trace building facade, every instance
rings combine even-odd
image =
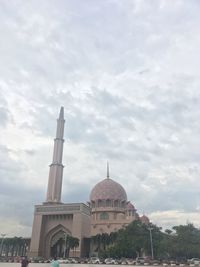
[[[117,182],[110,178],[109,171],[109,167],[107,164],[107,177],[95,185],[91,192],[89,201],[87,205],[83,203],[62,203],[61,198],[63,171],[64,167],[62,163],[64,137],[64,109],[62,106],[60,112],[57,122],[56,138],[54,140],[54,147],[52,164],[50,166],[46,200],[43,204],[35,206],[29,257],[36,257],[40,256],[47,259],[55,256],[62,257],[66,257],[67,245],[66,237],[70,237],[77,238],[79,241],[74,250],[69,250],[68,256],[79,257],[89,256],[90,250],[93,250],[88,241],[90,237],[99,234],[115,232],[124,227],[135,220],[140,220],[144,223],[149,223],[149,219],[145,216],[139,217],[137,211],[132,203],[127,200],[127,195],[123,187]]]

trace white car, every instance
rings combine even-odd
[[[97,257],[91,257],[89,263],[94,264],[100,264],[100,259]]]
[[[106,258],[104,262],[106,263],[104,264],[115,264],[116,261],[115,260],[111,258],[107,258],[107,260]]]
[[[189,259],[188,262],[190,264],[199,265],[200,263],[200,259],[198,258],[191,258],[193,259]]]
[[[136,260],[136,265],[137,263],[140,264],[144,264],[145,263],[145,259],[142,257],[137,257]]]

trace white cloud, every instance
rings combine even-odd
[[[199,228],[200,226],[199,219],[200,221],[200,216],[199,211],[195,211],[190,213],[187,213],[182,210],[165,210],[167,211],[159,212],[154,212],[150,214],[149,215],[151,219],[152,222],[158,224],[158,223],[162,225],[164,229],[174,227],[172,226],[178,225],[190,223],[192,223],[197,227]]]
[[[0,18],[1,35],[0,54],[1,58],[0,69],[1,74],[0,83],[0,173],[1,177],[0,196],[1,201],[8,201],[15,215],[12,219],[0,204],[0,211],[8,223],[0,223],[3,233],[10,226],[11,232],[15,233],[12,225],[16,225],[16,233],[30,235],[33,205],[44,201],[48,176],[48,166],[51,162],[57,115],[61,104],[65,107],[66,126],[65,131],[64,165],[63,196],[64,201],[87,201],[92,186],[106,176],[106,160],[110,161],[111,177],[123,185],[129,197],[140,213],[144,212],[160,225],[168,226],[186,222],[189,215],[196,223],[199,204],[199,179],[200,171],[199,166],[200,100],[199,85],[200,87],[198,54],[200,41],[198,30],[200,25],[199,12],[199,4],[195,1],[178,0],[174,1],[146,1],[128,0],[122,4],[120,0],[86,1],[35,1],[24,2],[20,0],[11,5],[6,1],[1,1]],[[29,219],[25,221],[23,215],[28,211]],[[26,196],[26,205],[20,208],[24,200]]]

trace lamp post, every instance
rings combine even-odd
[[[151,255],[153,261],[154,258],[153,246],[152,233],[153,228],[149,227],[148,229],[150,233],[150,237],[151,251]]]
[[[66,233],[64,233],[64,260],[66,257],[66,241],[67,237]]]
[[[4,236],[5,238],[6,234],[1,234],[1,239],[2,237],[1,242],[1,257],[2,255],[3,246]]]

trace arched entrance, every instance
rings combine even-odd
[[[59,257],[64,257],[66,254],[65,240],[65,236],[67,235],[71,236],[71,232],[62,225],[58,225],[49,231],[46,237],[45,248],[46,254],[45,252],[46,258],[53,258],[54,256]]]
[[[54,257],[55,256],[60,258],[61,257],[65,257],[66,253],[65,240],[65,234],[66,234],[65,232],[61,230],[62,231],[57,232],[54,236],[53,235],[50,241],[50,257]]]

